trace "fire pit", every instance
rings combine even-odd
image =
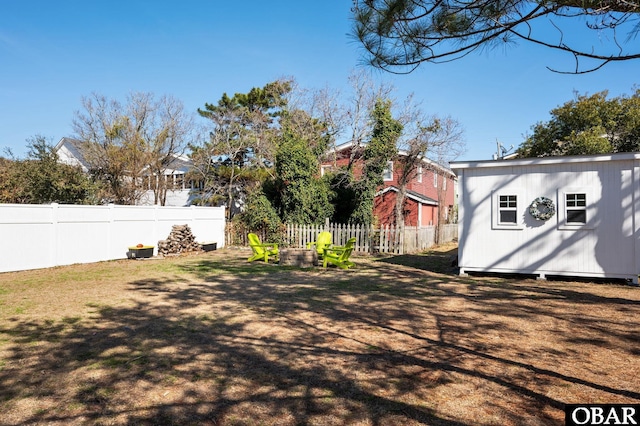
[[[318,255],[316,250],[303,249],[281,249],[279,255],[279,261],[280,265],[296,266],[301,267],[309,267],[318,266]]]

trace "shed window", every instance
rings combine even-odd
[[[580,224],[586,224],[587,220],[586,199],[586,193],[567,193],[565,195],[566,219],[567,223]]]
[[[525,198],[523,189],[518,187],[511,187],[507,188],[503,188],[499,191],[493,191],[491,199],[492,210],[491,215],[491,223],[492,229],[511,230],[520,230],[524,229],[524,224],[522,212],[522,202]]]
[[[517,224],[517,195],[499,195],[499,224]]]
[[[563,230],[590,230],[595,229],[594,219],[598,208],[602,208],[600,191],[593,187],[587,186],[580,187],[558,188],[558,206],[557,210],[558,216],[558,229]]]

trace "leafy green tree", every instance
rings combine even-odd
[[[532,127],[533,132],[518,149],[518,154],[523,157],[541,157],[555,155],[571,155],[594,154],[622,152],[632,152],[640,150],[640,90],[636,90],[632,97],[620,96],[612,99],[607,98],[608,92],[600,92],[590,96],[584,95],[577,95],[575,99],[551,111],[551,119],[547,122],[539,123]]]
[[[39,204],[55,202],[69,204],[86,204],[95,201],[94,195],[96,188],[89,178],[80,168],[60,163],[54,146],[41,136],[36,136],[28,140],[28,151],[27,158],[23,160],[3,160],[2,174],[6,179],[0,190],[0,197],[3,202]]]
[[[257,190],[248,195],[245,210],[233,218],[234,222],[240,224],[239,232],[245,235],[249,232],[256,232],[263,235],[266,240],[272,242],[280,242],[282,238],[282,222],[278,214],[270,201],[261,190]]]
[[[331,222],[345,224],[352,222],[351,218],[358,207],[359,199],[356,184],[352,171],[346,170],[339,170],[333,173],[327,174],[325,178],[327,181],[332,192],[332,196],[331,201],[334,207],[334,212],[331,218]]]
[[[7,158],[0,158],[0,203],[14,203],[16,204],[29,203],[29,201],[26,189],[28,185],[22,172],[21,174],[21,164],[18,160]]]
[[[212,126],[209,140],[201,144],[191,144],[191,158],[195,167],[191,175],[195,179],[204,181],[204,185],[199,194],[200,204],[223,204],[227,206],[227,214],[229,219],[239,210],[236,205],[252,191],[258,187],[268,174],[268,170],[274,163],[278,118],[287,102],[285,96],[291,91],[291,81],[281,80],[266,84],[263,88],[252,88],[247,94],[237,93],[230,98],[225,92],[217,104],[205,104],[204,109],[198,109],[199,114],[210,121]]]
[[[373,223],[373,202],[377,188],[383,184],[383,173],[389,161],[396,157],[397,151],[397,143],[403,131],[403,125],[391,115],[391,101],[379,99],[375,104],[372,114],[372,119],[374,123],[370,141],[365,147],[363,154],[364,167],[361,179],[353,184],[357,195],[356,206],[349,220],[354,223],[369,224]]]
[[[502,1],[498,0],[476,0],[463,2],[432,0],[353,0],[354,35],[362,44],[366,52],[368,61],[375,67],[396,72],[406,70],[411,71],[424,62],[441,63],[461,58],[476,50],[494,46],[522,41],[566,53],[575,60],[575,69],[568,71],[574,73],[591,72],[610,62],[640,59],[640,50],[635,38],[638,32],[637,20],[640,13],[640,3],[636,0],[554,0],[546,2],[531,0]],[[579,22],[584,22],[585,31],[578,34],[572,26]],[[592,40],[585,36],[594,36]]]
[[[291,112],[285,112],[281,121],[282,129],[281,139],[276,153],[275,174],[275,181],[271,193],[274,204],[285,222],[303,224],[319,224],[324,223],[325,219],[331,217],[333,212],[333,207],[330,202],[330,190],[327,182],[318,177],[319,163],[318,159],[327,149],[329,138],[326,127],[317,120],[310,117],[303,111],[298,110]]]

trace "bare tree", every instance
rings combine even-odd
[[[324,89],[314,92],[302,103],[306,111],[326,124],[332,139],[332,143],[339,139],[349,141],[351,145],[347,166],[334,177],[333,185],[334,189],[346,188],[359,189],[354,186],[357,181],[350,174],[355,164],[362,159],[364,148],[371,139],[373,128],[372,113],[377,101],[384,99],[389,101],[394,115],[402,126],[403,130],[398,142],[402,155],[394,158],[401,169],[397,175],[399,193],[396,199],[395,212],[396,223],[403,226],[404,220],[403,209],[409,183],[416,178],[418,167],[427,168],[430,163],[427,159],[433,156],[447,164],[437,153],[454,153],[464,147],[461,128],[458,122],[449,117],[427,116],[415,101],[413,94],[406,97],[401,104],[393,98],[394,86],[387,84],[376,84],[367,71],[360,70],[350,75],[349,80],[352,89],[346,102],[340,103],[340,93]],[[336,163],[343,154],[334,150],[332,161]],[[444,194],[442,194],[440,204],[444,204]],[[440,168],[434,167],[437,173],[442,173]]]
[[[149,156],[147,160],[147,171],[149,176],[153,176],[157,178],[152,180],[152,189],[154,193],[154,204],[165,205],[166,201],[167,191],[174,186],[173,179],[174,175],[184,180],[184,173],[173,174],[167,171],[175,172],[176,167],[183,166],[183,162],[187,160],[183,155],[188,142],[192,141],[194,128],[193,116],[185,111],[182,103],[174,98],[163,96],[155,104],[151,102],[154,107],[145,125],[141,122],[140,131],[141,135],[145,141]],[[181,185],[178,181],[178,189],[187,183],[185,182]]]
[[[341,95],[340,91],[326,87],[315,91],[311,91],[306,103],[304,102],[296,108],[293,104],[290,104],[291,110],[300,109],[307,112],[312,117],[316,117],[326,128],[326,133],[329,138],[329,147],[335,149],[338,139],[341,138],[348,123],[348,114],[346,109],[340,99]]]
[[[361,152],[360,147],[370,139],[373,128],[372,113],[378,101],[383,99],[388,100],[393,104],[395,101],[392,96],[394,89],[392,85],[384,83],[380,84],[375,83],[367,72],[361,70],[350,73],[349,82],[352,89],[352,93],[346,108],[346,112],[348,125],[347,134],[348,139],[352,144],[351,156],[349,160],[349,171],[356,160],[356,156]]]
[[[367,71],[360,69],[351,73],[348,79],[351,90],[347,93],[327,87],[315,90],[306,90],[294,85],[288,105],[290,110],[300,109],[319,120],[326,128],[326,132],[330,137],[329,147],[335,148],[338,141],[347,141],[352,144],[353,148],[347,169],[351,169],[357,155],[362,153],[360,149],[367,142],[370,137],[373,126],[371,119],[371,114],[378,99],[391,99],[390,95],[393,91],[393,86],[386,84],[376,84]],[[339,159],[334,149],[334,155],[333,159],[334,163]]]
[[[443,223],[446,206],[445,199],[446,194],[443,183],[448,177],[444,169],[449,162],[464,152],[463,131],[459,122],[450,117],[441,118],[437,116],[424,116],[418,107],[408,107],[402,115],[402,120],[405,125],[405,137],[401,146],[402,150],[397,160],[400,170],[397,176],[398,194],[396,198],[395,213],[396,223],[400,226],[404,226],[404,205],[406,198],[408,184],[416,178],[420,168],[424,171],[429,169],[437,176],[440,183],[437,187],[438,195],[438,224]]]
[[[89,165],[89,170],[95,180],[102,184],[102,191],[98,194],[102,200],[122,204],[136,204],[142,196],[142,191],[134,184],[136,179],[141,175],[144,167],[144,162],[141,158],[141,149],[135,146],[138,141],[128,141],[125,135],[130,119],[124,114],[123,107],[118,101],[109,99],[102,95],[94,93],[89,97],[82,97],[83,111],[78,111],[73,122],[73,127],[77,138],[84,142],[83,149],[83,154]]]
[[[431,146],[429,158],[439,165],[445,166],[465,152],[466,147],[463,138],[463,130],[460,123],[450,117],[446,117],[438,121],[438,129],[433,139],[434,143]],[[445,214],[448,214],[447,210],[446,199],[447,188],[444,183],[450,176],[449,170],[440,167],[432,169],[440,183],[437,188],[438,200],[438,218],[436,238],[438,243],[443,240],[443,226],[446,222]]]
[[[104,184],[102,199],[120,204],[137,204],[148,187],[142,183],[146,180],[150,180],[156,203],[165,204],[167,185],[165,176],[172,163],[183,153],[189,139],[192,128],[192,119],[184,110],[182,103],[171,97],[164,96],[156,100],[152,94],[134,92],[129,95],[124,105],[117,101],[95,93],[82,99],[83,110],[76,112],[73,127],[77,138],[85,143],[83,152],[93,176]]]

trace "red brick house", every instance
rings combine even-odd
[[[438,224],[439,199],[442,199],[443,217],[447,220],[453,209],[455,198],[456,176],[451,170],[428,159],[423,159],[422,166],[418,169],[417,176],[409,182],[406,188],[406,195],[404,203],[404,221],[406,226],[426,226]],[[383,177],[385,183],[379,189],[374,200],[374,214],[380,225],[390,225],[395,224],[395,210],[396,198],[399,193],[398,181],[401,171],[399,163],[406,154],[400,150],[397,157],[394,161],[390,161]],[[349,163],[353,147],[350,142],[337,147],[335,151],[331,151],[321,166],[321,174],[336,168],[346,167]],[[353,168],[354,175],[358,176],[362,171],[362,162],[360,153],[355,153]]]

